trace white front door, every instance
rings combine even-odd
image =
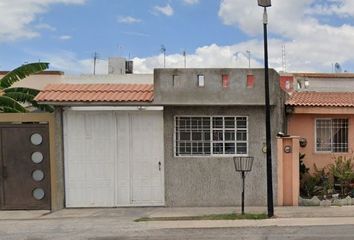
[[[159,111],[134,112],[122,111],[66,111],[64,115],[64,138],[66,207],[99,207],[155,205],[164,205],[163,160],[163,114]]]
[[[115,182],[115,174],[114,167],[116,163],[116,150],[115,143],[116,139],[115,132],[111,130],[115,128],[115,123],[112,112],[83,112],[71,111],[65,113],[64,124],[64,139],[65,165],[66,207],[110,207],[115,206],[115,198],[114,194]]]
[[[160,205],[164,203],[163,182],[163,133],[162,135],[163,129],[162,112],[154,112],[142,113],[139,112],[130,114],[131,124],[131,138],[135,140],[131,142],[131,147],[133,151],[131,151],[131,183],[132,181],[131,198],[132,204],[137,205]]]

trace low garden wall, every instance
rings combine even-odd
[[[335,197],[329,200],[330,199],[321,200],[316,196],[315,196],[310,199],[299,197],[299,206],[324,206],[322,207],[331,206],[341,206],[354,205],[354,198],[352,198],[349,196],[343,199],[340,199]]]

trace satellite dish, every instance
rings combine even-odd
[[[335,73],[341,73],[342,71],[341,65],[339,63],[335,63],[334,67]]]

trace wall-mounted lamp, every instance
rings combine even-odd
[[[300,148],[301,146],[303,148],[307,146],[307,139],[305,138],[300,138],[299,141]]]

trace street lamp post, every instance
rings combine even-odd
[[[273,190],[272,175],[272,167],[271,144],[271,135],[270,112],[269,88],[268,54],[267,31],[268,16],[267,15],[267,7],[271,7],[271,0],[258,0],[258,5],[264,8],[263,20],[264,42],[264,51],[265,85],[265,99],[266,131],[266,153],[267,185],[267,197],[268,217],[274,216]]]
[[[242,181],[242,185],[241,206],[241,214],[244,215],[245,213],[244,209],[245,203],[244,205],[245,195],[245,181],[246,173],[251,171],[252,170],[253,160],[255,158],[251,157],[234,157],[234,164],[236,172],[240,172],[241,174]]]

